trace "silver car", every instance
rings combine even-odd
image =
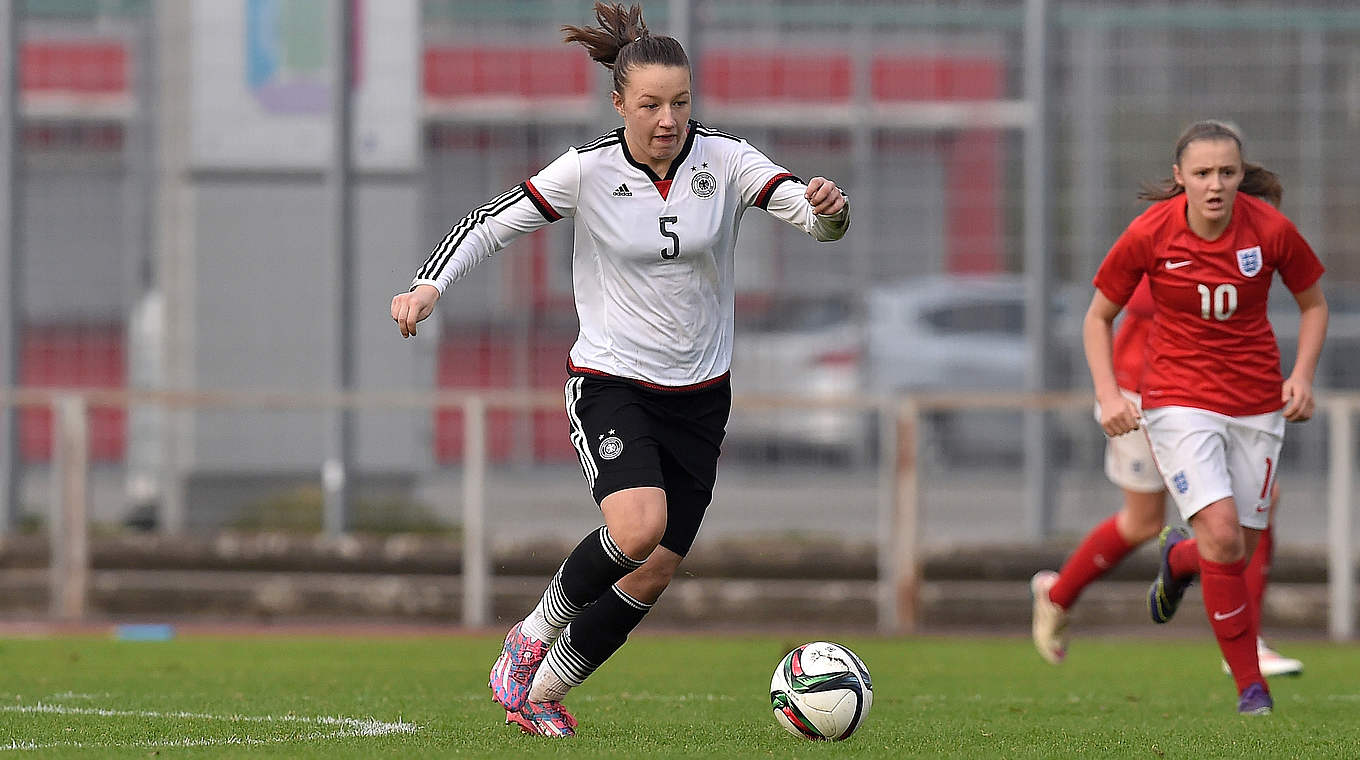
[[[755,406],[740,403],[740,398],[789,396],[834,398],[853,397],[865,388],[864,334],[862,310],[858,299],[842,296],[781,296],[762,304],[748,304],[739,309],[732,368],[732,388],[739,400],[728,426],[727,440],[732,448],[799,449],[810,452],[839,454],[854,453],[869,445],[869,427],[864,415],[837,410],[762,404]]]

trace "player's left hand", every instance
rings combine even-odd
[[[1284,383],[1282,390],[1282,400],[1285,404],[1283,411],[1284,417],[1287,421],[1294,422],[1308,421],[1313,415],[1315,408],[1315,402],[1311,382],[1290,376]]]
[[[846,197],[834,182],[823,177],[814,177],[808,183],[805,193],[805,197],[812,207],[814,213],[825,216],[839,213],[846,205]]]

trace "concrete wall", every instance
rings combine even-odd
[[[212,175],[196,181],[196,262],[194,386],[207,389],[250,390],[334,389],[336,372],[332,359],[338,337],[335,258],[325,209],[326,191],[322,178],[317,176]],[[414,252],[426,246],[420,234],[420,194],[414,177],[381,177],[356,181],[355,253],[357,266],[355,329],[358,353],[356,390],[399,392],[432,388],[432,342],[403,341],[389,317],[390,298],[408,285]],[[315,472],[323,458],[328,419],[314,410],[242,412],[233,410],[199,412],[195,424],[194,461],[222,470]],[[383,411],[359,414],[356,457],[359,470],[407,470],[427,467],[428,421],[408,413]]]
[[[93,156],[59,161],[38,157],[27,160],[23,179],[22,256],[22,314],[29,323],[123,322],[135,299],[136,285],[135,257],[128,254],[125,236],[129,224],[122,201],[124,171],[117,163]]]

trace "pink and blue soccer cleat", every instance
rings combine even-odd
[[[561,702],[526,702],[520,710],[507,712],[506,723],[517,725],[523,733],[558,738],[567,738],[575,735],[576,719],[569,713]]]
[[[507,634],[501,654],[490,671],[489,684],[495,701],[499,703],[510,713],[517,713],[525,706],[534,677],[549,648],[548,643],[522,635],[522,622],[516,624]]]

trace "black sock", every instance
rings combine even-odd
[[[566,559],[544,593],[539,608],[550,627],[559,629],[567,625],[584,609],[601,597],[614,583],[643,564],[643,560],[635,560],[624,554],[611,537],[606,526],[602,526],[582,540]]]
[[[546,663],[563,681],[574,686],[581,683],[625,643],[629,634],[641,621],[652,607],[631,597],[614,585],[593,604],[579,614],[548,653]]]

